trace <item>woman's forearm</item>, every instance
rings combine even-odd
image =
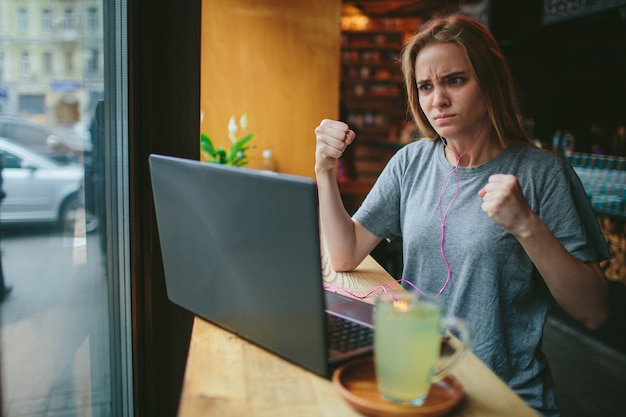
[[[320,218],[322,233],[325,243],[327,252],[334,270],[339,271],[347,271],[355,269],[381,240],[360,224],[352,219],[344,207],[338,185],[333,173],[328,174],[324,173],[317,174],[317,178],[320,207]]]
[[[558,304],[574,318],[590,329],[597,329],[607,318],[609,313],[608,300],[608,284],[597,263],[586,263],[579,260],[569,253],[538,216],[533,216],[524,232],[517,237],[545,281]]]
[[[333,172],[326,172],[316,175],[317,179],[319,204],[320,206],[320,221],[322,233],[329,258],[334,269],[338,271],[344,271],[353,269],[356,265],[353,256],[356,245],[356,237],[352,220],[345,208],[343,204],[336,179]]]

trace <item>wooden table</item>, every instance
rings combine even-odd
[[[305,370],[224,330],[197,317],[194,322],[180,402],[178,417],[198,417],[202,416],[233,417],[356,417],[362,416],[341,398],[330,381]],[[464,387],[465,397],[458,407],[448,415],[452,416],[509,417],[521,416],[536,417],[535,413],[493,373],[471,353],[463,358],[453,373]],[[323,259],[325,283],[333,283],[359,294],[364,294],[381,284],[387,284],[393,280],[377,262],[369,256],[356,270],[348,273],[335,273]],[[373,297],[367,300],[373,303]]]

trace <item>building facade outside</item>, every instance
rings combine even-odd
[[[97,101],[102,99],[104,90],[102,2],[97,0],[0,0],[0,113],[16,114],[52,126],[70,126],[81,122],[85,126],[93,115]]]

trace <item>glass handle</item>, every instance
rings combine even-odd
[[[442,338],[442,347],[439,361],[430,382],[436,382],[441,380],[447,376],[456,366],[464,356],[471,348],[471,334],[468,326],[464,320],[456,317],[445,317],[441,319],[441,327],[451,333],[457,333],[456,339],[449,337]],[[448,357],[448,351],[452,352]]]

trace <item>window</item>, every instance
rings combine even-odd
[[[44,32],[51,32],[52,28],[52,13],[50,9],[43,9],[41,13],[41,31]]]
[[[20,56],[20,74],[24,77],[29,76],[31,72],[31,64],[30,57],[28,52],[22,52]]]
[[[3,163],[3,167],[6,169],[17,169],[21,168],[22,164],[22,159],[16,155],[12,153],[5,151],[0,151],[0,157]]]
[[[19,112],[22,114],[45,114],[45,96],[36,94],[23,94],[19,96]],[[24,131],[33,132],[37,132],[37,130],[29,126],[21,126],[17,125],[16,128],[24,129]]]
[[[65,51],[64,55],[65,59],[65,71],[67,76],[71,76],[73,74],[74,68],[74,55],[73,51]]]
[[[133,417],[133,381],[131,361],[130,288],[127,263],[129,258],[128,227],[128,190],[122,185],[128,183],[127,120],[126,0],[0,0],[0,14],[18,5],[10,23],[8,14],[0,25],[0,40],[12,39],[20,29],[19,42],[0,42],[0,55],[7,58],[0,65],[0,87],[8,89],[8,99],[0,98],[0,136],[10,133],[21,136],[21,143],[49,147],[55,158],[74,161],[73,174],[79,173],[82,186],[68,206],[54,200],[53,220],[32,219],[8,226],[1,214],[0,267],[12,292],[8,298],[0,301],[2,410],[9,416],[33,415]],[[102,10],[106,2],[105,13],[91,15],[83,33],[78,20],[77,10]],[[4,170],[3,189],[8,193],[0,208],[25,187],[9,192],[10,183]],[[107,105],[103,117],[96,117],[95,106],[105,98]],[[61,32],[61,39],[50,36],[57,28],[72,32],[72,38]],[[4,164],[15,165],[20,161],[7,155]],[[59,217],[70,220],[71,228],[63,228]],[[48,190],[43,187],[36,197],[42,201]],[[8,122],[4,113],[18,115]],[[81,62],[85,50],[89,51],[89,59]],[[37,20],[29,26],[29,14]],[[99,18],[108,24],[95,24]],[[105,45],[104,26],[107,30]],[[72,120],[65,124],[59,120]]]
[[[99,63],[98,65],[99,58],[99,54],[97,49],[90,49],[85,52],[86,64],[86,71],[90,74],[94,74],[99,72]]]
[[[53,74],[53,53],[51,52],[44,52],[43,55],[43,72],[48,75]]]
[[[28,13],[26,9],[19,9],[18,12],[18,31],[21,33],[27,32],[29,28],[28,15]]]
[[[94,7],[92,7],[87,9],[87,31],[90,32],[96,32],[99,28],[99,22],[98,9]]]
[[[72,9],[65,9],[63,15],[63,27],[66,31],[67,30],[75,29],[75,23],[74,10]]]

